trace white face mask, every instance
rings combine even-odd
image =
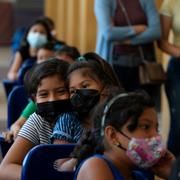
[[[42,34],[38,32],[29,32],[28,37],[27,35],[27,40],[31,47],[35,48],[39,48],[43,46],[43,45],[47,43],[48,39],[47,41],[47,36]]]

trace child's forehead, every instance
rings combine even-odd
[[[40,80],[39,85],[42,85],[42,83],[46,83],[48,81],[53,81],[60,82],[61,83],[65,81],[64,79],[63,81],[63,79],[60,75],[56,73],[56,74],[51,75],[44,77]]]
[[[72,72],[70,75],[73,74],[73,75],[77,75],[85,77],[91,77],[90,74],[91,76],[92,72],[91,68],[87,67],[84,67],[76,69],[73,71]]]

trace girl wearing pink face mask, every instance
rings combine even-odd
[[[73,156],[78,158],[79,163],[81,163],[77,171],[75,179],[80,180],[84,179],[91,180],[120,180],[126,179],[130,180],[134,179],[143,180],[147,179],[146,173],[138,168],[150,170],[153,167],[157,166],[156,171],[155,171],[160,177],[168,177],[171,164],[173,158],[170,153],[166,150],[161,137],[158,133],[158,127],[157,114],[154,108],[154,104],[151,99],[147,94],[138,92],[140,93],[126,93],[118,94],[107,102],[96,109],[92,118],[94,127],[91,131],[87,132],[81,140],[80,145],[76,147],[75,151],[73,152]],[[161,166],[162,169],[158,169],[158,163],[169,156],[168,163],[169,161],[168,168],[165,165]],[[82,160],[90,156],[93,156],[82,162]]]

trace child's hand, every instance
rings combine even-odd
[[[6,142],[11,143],[14,139],[15,141],[15,139],[17,136],[19,132],[20,128],[20,126],[14,125],[12,125],[10,130],[2,133],[3,137],[4,137]]]
[[[166,179],[170,176],[172,165],[175,159],[174,155],[169,151],[167,149],[164,155],[155,166],[154,165],[151,169],[154,174],[162,178],[164,178]]]

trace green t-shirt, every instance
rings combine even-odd
[[[35,103],[32,101],[30,101],[25,108],[21,114],[21,117],[23,117],[27,119],[29,118],[29,116],[35,112],[37,107]]]

